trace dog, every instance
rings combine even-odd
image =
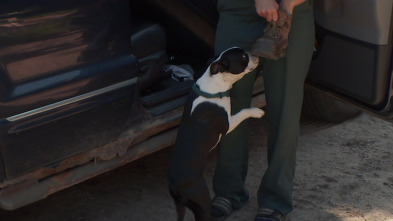
[[[170,194],[174,200],[177,212],[178,221],[183,221],[187,206],[193,213],[196,221],[207,221],[211,219],[211,202],[208,188],[204,179],[203,174],[204,169],[209,153],[218,143],[223,136],[229,133],[233,130],[244,120],[248,118],[260,118],[264,115],[264,111],[258,108],[251,108],[243,109],[234,115],[231,115],[231,101],[229,95],[229,91],[234,83],[253,70],[258,66],[259,58],[255,56],[251,55],[240,48],[235,47],[226,50],[219,55],[218,58],[211,63],[205,72],[196,82],[186,101],[183,116],[180,124],[172,158],[169,168],[168,177],[169,190]]]

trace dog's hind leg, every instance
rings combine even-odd
[[[185,202],[181,200],[183,198],[182,195],[175,191],[171,188],[169,188],[169,192],[172,197],[174,201],[177,213],[177,220],[179,221],[183,221],[185,216],[186,208]]]
[[[211,221],[211,216],[210,211],[211,213],[211,207],[210,198],[208,198],[207,201],[204,200],[206,204],[201,204],[201,202],[197,202],[192,200],[191,199],[187,205],[188,208],[192,211],[194,215],[195,221]]]
[[[192,191],[194,193],[188,197],[187,205],[186,206],[193,212],[195,219],[195,221],[211,221],[211,201],[207,185],[204,183],[200,183],[202,184],[195,186]]]
[[[239,112],[234,115],[228,117],[229,123],[229,128],[227,132],[227,134],[229,133],[237,127],[240,123],[246,119],[251,117],[254,118],[260,118],[264,115],[264,111],[258,108],[246,108],[248,109],[243,109]]]
[[[208,208],[205,206],[199,205],[194,202],[191,203],[187,205],[194,214],[195,221],[211,221],[211,217],[210,212],[211,208],[210,207]],[[204,207],[206,208],[203,208]]]
[[[186,210],[186,206],[182,203],[176,200],[175,201],[174,199],[177,213],[177,221],[183,221],[184,219]]]

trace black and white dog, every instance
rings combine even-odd
[[[179,221],[184,219],[185,211],[187,206],[194,214],[195,220],[202,221],[210,220],[211,201],[208,189],[203,176],[203,172],[209,153],[217,144],[223,136],[229,133],[235,128],[244,120],[251,117],[256,118],[260,118],[265,114],[260,108],[250,108],[244,109],[234,115],[231,115],[231,101],[229,95],[229,91],[234,83],[239,80],[248,73],[257,67],[259,61],[258,57],[253,56],[245,52],[239,48],[230,48],[220,54],[220,56],[211,64],[203,75],[196,82],[186,102],[183,117],[180,124],[172,160],[169,169],[169,191],[175,202]]]

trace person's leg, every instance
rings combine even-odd
[[[248,200],[248,191],[244,184],[247,173],[248,159],[248,119],[239,125],[234,131],[223,137],[218,147],[218,158],[215,173],[213,179],[213,189],[216,197],[224,197],[230,200],[234,208],[241,208]],[[246,50],[249,50],[253,42],[262,35],[266,22],[256,14],[253,0],[242,1],[234,0],[220,0],[218,3],[218,8],[220,12],[220,18],[217,29],[215,49],[217,54],[226,49],[234,46],[241,47]],[[242,109],[250,107],[252,90],[258,71],[255,70],[236,83],[231,91],[231,98],[232,114],[236,113]]]
[[[276,210],[285,215],[289,213],[293,208],[292,195],[293,184],[296,162],[296,153],[299,129],[299,125],[303,95],[303,87],[305,78],[307,74],[312,55],[314,39],[314,28],[312,8],[309,0],[296,8],[293,14],[293,21],[289,39],[288,53],[286,57],[277,61],[267,60],[264,63],[264,75],[267,104],[266,117],[268,121],[268,168],[262,180],[258,193],[258,200],[260,208],[267,208]]]
[[[244,182],[247,174],[248,160],[248,136],[249,138],[248,120],[245,120],[234,130],[226,136],[222,138],[218,147],[218,158],[215,173],[213,179],[213,188],[215,195],[224,197],[230,200],[234,208],[241,208],[248,200],[248,192]],[[252,90],[248,88],[252,88],[255,80],[256,71],[244,77],[246,78],[234,87],[231,92],[232,108],[233,115],[241,109],[250,107],[251,99],[250,100]]]

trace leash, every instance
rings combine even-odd
[[[229,97],[230,95],[230,90],[224,92],[220,92],[213,94],[202,91],[197,84],[193,84],[192,88],[195,93],[203,97],[208,98],[218,98]]]

